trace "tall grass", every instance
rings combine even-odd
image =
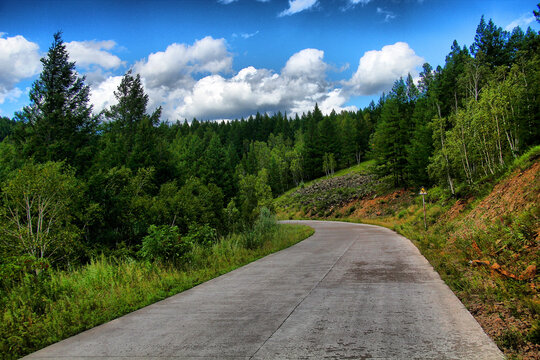
[[[26,274],[17,285],[3,291],[0,295],[0,306],[2,310],[2,318],[0,324],[0,358],[7,359],[17,358],[87,329],[103,323],[180,292],[269,254],[292,245],[311,235],[314,231],[306,226],[288,225],[273,226],[273,230],[265,235],[264,240],[252,248],[246,247],[246,235],[232,235],[222,239],[210,247],[196,245],[192,251],[191,262],[181,269],[163,264],[138,261],[131,259],[116,260],[111,258],[101,257],[95,259],[88,265],[72,271],[56,271],[48,269],[37,274],[33,273]]]

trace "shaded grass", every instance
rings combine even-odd
[[[196,246],[193,250],[191,262],[181,269],[162,264],[138,261],[131,259],[118,260],[102,257],[95,259],[88,265],[72,271],[44,271],[39,274],[27,274],[18,285],[6,292],[1,294],[2,320],[0,324],[0,357],[4,359],[17,358],[90,328],[108,321],[180,292],[272,253],[289,247],[313,234],[313,229],[306,226],[292,225],[277,225],[271,234],[266,234],[264,241],[255,249],[246,249],[244,235],[232,235],[219,241],[211,247]]]

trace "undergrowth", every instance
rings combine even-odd
[[[0,324],[0,358],[7,359],[17,358],[82,331],[93,327],[190,288],[274,252],[290,246],[310,236],[314,231],[309,227],[294,225],[279,225],[268,221],[246,234],[235,234],[221,239],[210,246],[194,244],[188,262],[181,268],[157,262],[140,261],[129,258],[119,259],[103,257],[94,258],[91,263],[83,267],[69,271],[57,271],[28,259],[20,266],[14,265],[2,271],[11,273],[10,282],[1,282],[0,307],[2,311],[2,320]],[[263,230],[267,232],[263,237],[257,238]]]

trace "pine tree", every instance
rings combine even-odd
[[[476,58],[480,56],[484,63],[493,68],[493,67],[501,65],[507,65],[510,61],[511,54],[506,47],[508,33],[500,27],[496,26],[492,20],[490,19],[487,25],[484,18],[483,15],[477,28],[473,44],[470,48],[471,54]]]
[[[77,76],[74,62],[70,62],[68,53],[60,32],[56,32],[46,57],[42,58],[43,69],[38,79],[34,83],[29,94],[31,104],[16,114],[16,118],[24,124],[17,137],[23,152],[24,156],[33,158],[40,162],[53,161],[66,161],[80,170],[87,168],[92,155],[91,142],[97,123],[96,119],[91,114],[92,108],[89,104],[89,87],[83,83],[86,78]]]
[[[411,118],[407,96],[407,87],[402,78],[394,83],[392,91],[385,102],[382,109],[380,122],[377,124],[377,128],[373,138],[373,149],[377,166],[377,170],[381,176],[392,176],[393,180],[395,186],[405,185],[407,180],[406,167],[407,169],[407,156],[406,149],[409,144],[411,132],[410,130]]]
[[[101,146],[102,150],[98,156],[98,167],[103,168],[126,166],[133,170],[145,167],[155,167],[158,178],[164,180],[172,176],[169,164],[169,154],[163,139],[159,137],[158,130],[159,120],[161,113],[161,108],[156,109],[150,116],[147,112],[148,95],[144,91],[140,75],[133,76],[130,69],[123,77],[120,84],[114,94],[117,100],[117,104],[113,105],[105,112],[105,116],[109,121],[105,128]]]

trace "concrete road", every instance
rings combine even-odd
[[[317,229],[314,236],[290,248],[262,259],[182,293],[70,338],[30,355],[28,359],[161,358],[194,359],[496,359],[504,358],[496,346],[410,241],[387,229],[374,226],[334,222],[300,221]]]

